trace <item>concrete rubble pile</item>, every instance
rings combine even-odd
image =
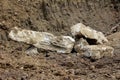
[[[29,30],[27,30],[15,27],[15,28],[10,31],[9,36],[11,39],[19,42],[23,42],[28,44],[32,44],[35,48],[36,50],[26,51],[28,52],[32,52],[30,51],[38,53],[37,50],[36,48],[43,49],[47,51],[47,50],[52,51],[54,51],[58,53],[71,53],[71,52],[73,49],[74,48],[76,52],[81,54],[87,57],[89,57],[93,59],[99,59],[105,56],[113,57],[113,53],[114,49],[112,47],[104,45],[104,43],[108,43],[108,41],[107,39],[102,32],[97,31],[93,29],[88,26],[83,25],[85,24],[79,23],[71,27],[71,31],[72,35],[74,38],[73,38],[69,36],[56,36],[50,33],[44,32],[40,32]],[[93,43],[90,43],[91,42]]]
[[[88,26],[83,25],[85,24],[79,23],[71,27],[71,32],[74,37],[76,40],[75,46],[74,47],[75,51],[87,57],[89,57],[93,59],[99,59],[103,57],[113,57],[113,54],[114,50],[111,46],[103,45],[109,42],[108,41],[107,39],[102,32],[97,31],[93,29]],[[91,42],[95,44],[88,43]]]

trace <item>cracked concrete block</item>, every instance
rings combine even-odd
[[[71,27],[71,32],[74,37],[77,36],[82,36],[80,37],[84,36],[85,38],[97,40],[96,41],[97,44],[102,44],[109,41],[107,39],[102,32],[98,31],[97,31],[93,29],[88,26],[83,25],[85,24],[79,23],[75,25]]]
[[[54,36],[53,34],[45,32],[40,32],[29,30],[27,30],[15,27],[9,34],[9,37],[13,40],[20,42],[25,42],[23,43],[31,44],[36,47],[39,48],[47,50],[54,51],[60,53],[70,53],[72,51],[75,41],[72,37],[68,36]]]
[[[93,59],[99,59],[103,57],[113,57],[114,53],[112,52],[114,52],[114,48],[110,47],[111,46],[101,45],[87,45],[81,48],[78,48],[84,52],[82,54],[87,57],[89,57]]]
[[[83,52],[82,49],[84,46],[89,45],[89,44],[85,39],[81,38],[79,40],[75,42],[74,48],[76,52],[82,53]]]

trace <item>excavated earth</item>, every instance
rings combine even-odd
[[[120,0],[0,0],[0,80],[120,80],[120,32],[119,34],[120,28]],[[86,58],[75,53],[74,51],[70,54],[63,54],[47,51],[40,51],[39,54],[32,54],[28,55],[24,52],[32,45],[28,45],[24,43],[18,42],[11,40],[8,36],[8,34],[12,28],[16,26],[23,29],[27,29],[37,31],[44,31],[52,33],[55,35],[64,35],[71,36],[70,29],[71,26],[76,24],[78,23],[81,22],[85,24],[86,25],[90,26],[94,29],[98,30],[104,33],[109,39],[111,47],[112,45],[115,49],[114,56],[113,58],[109,58],[105,57],[101,59],[95,61],[88,58]]]

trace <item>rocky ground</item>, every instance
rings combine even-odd
[[[119,34],[120,28],[120,24],[119,26],[120,18],[120,1],[118,0],[75,0],[77,1],[71,0],[0,0],[0,80],[120,80],[120,32]],[[79,55],[75,54],[74,52],[70,54],[60,54],[48,51],[42,51],[38,54],[36,54],[28,55],[24,52],[31,46],[29,45],[11,40],[8,36],[8,34],[12,28],[16,26],[21,28],[24,29],[28,29],[38,31],[44,31],[52,33],[55,35],[66,35],[71,36],[70,29],[71,26],[76,24],[78,23],[81,22],[97,30],[101,31],[105,34],[107,35],[109,41],[109,45],[113,46],[115,50],[114,53],[115,54],[113,58],[107,58],[105,57],[101,59],[95,61]]]

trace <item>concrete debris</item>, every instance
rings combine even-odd
[[[53,40],[51,41],[51,45],[52,44],[55,49],[56,47],[57,52],[60,53],[70,53],[72,51],[75,41],[72,37],[68,36],[58,36]]]
[[[77,52],[82,53],[83,51],[82,50],[84,46],[89,45],[87,41],[85,39],[81,38],[77,41],[76,42],[74,46],[74,50]]]
[[[113,57],[114,48],[110,47],[111,46],[101,45],[87,45],[81,48],[78,49],[80,49],[79,52],[80,50],[84,52],[82,54],[87,57],[90,57],[92,59],[99,59],[103,57]]]
[[[50,33],[44,32],[40,32],[29,30],[27,30],[15,27],[9,34],[9,37],[13,40],[20,42],[25,42],[23,43],[31,44],[35,47],[37,48],[31,48],[26,51],[27,54],[38,53],[40,52],[38,51],[36,51],[40,49],[43,50],[50,51],[54,51],[58,53],[70,53],[73,49],[73,47],[75,51],[87,57],[89,57],[93,59],[99,59],[103,57],[113,57],[113,52],[114,50],[109,43],[110,46],[106,46],[105,44],[109,44],[108,43],[104,43],[106,42],[108,42],[107,38],[105,37],[103,33],[95,30],[81,23],[79,23],[71,27],[71,31],[73,36],[75,37],[76,41],[75,43],[75,41],[72,37],[68,36],[56,36]],[[95,43],[93,42],[96,41]],[[104,44],[103,46],[103,42]]]
[[[13,40],[20,42],[24,42],[28,44],[31,44],[36,47],[39,48],[47,50],[54,51],[60,53],[70,53],[72,51],[75,41],[72,37],[68,36],[54,36],[53,34],[45,32],[40,32],[28,30],[23,29],[15,27],[9,34],[9,37]]]
[[[80,36],[80,37],[84,36],[86,38],[97,40],[96,41],[97,44],[102,44],[106,42],[108,42],[107,38],[105,37],[103,33],[95,30],[89,27],[90,26],[85,26],[84,24],[80,23],[77,24],[71,27],[71,32],[74,37],[76,36]]]
[[[88,40],[86,40],[82,38],[80,38],[80,40],[76,42],[74,47],[75,51],[82,55],[86,56],[87,57],[91,57],[93,59],[99,59],[105,56],[107,56],[112,57],[113,55],[113,53],[114,49],[112,47],[104,45],[89,45],[87,41]]]
[[[108,41],[107,39],[102,32],[97,31],[93,29],[88,26],[83,25],[85,24],[79,23],[71,27],[71,32],[73,36],[74,36],[76,40],[79,40],[75,43],[74,50],[80,54],[85,55],[83,56],[90,57],[92,59],[99,59],[105,56],[106,57],[113,57],[114,48],[113,48],[109,46],[103,45],[104,44],[109,44],[107,43]]]

